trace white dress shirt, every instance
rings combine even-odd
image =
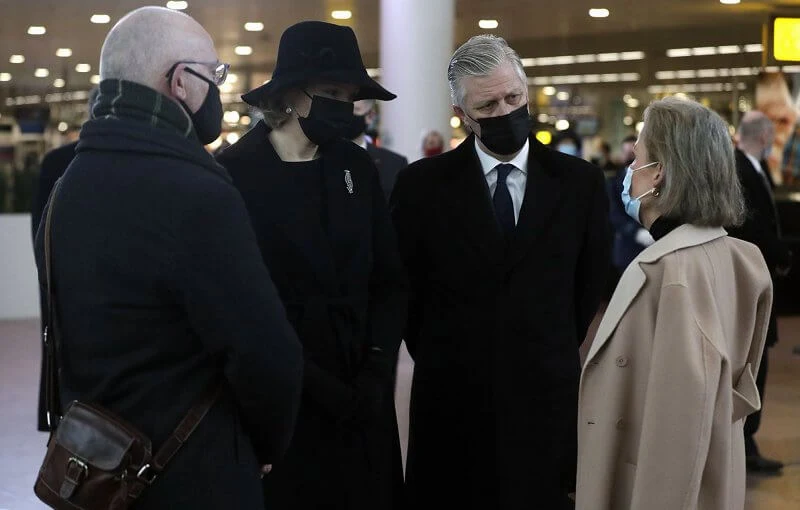
[[[501,164],[512,164],[517,169],[511,171],[508,176],[506,182],[508,188],[511,196],[515,215],[515,222],[519,222],[519,216],[525,194],[527,182],[528,164],[528,159],[530,147],[530,142],[526,140],[525,144],[515,158],[507,162],[501,161],[486,153],[480,146],[476,137],[475,143],[476,151],[479,158],[492,198],[497,186],[498,172],[495,168]]]

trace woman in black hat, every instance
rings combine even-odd
[[[245,200],[263,256],[306,351],[304,394],[291,448],[264,479],[267,509],[394,509],[402,506],[402,466],[393,397],[394,371],[406,310],[407,295],[404,271],[376,169],[367,153],[341,135],[353,121],[353,100],[364,99],[390,100],[396,97],[367,76],[352,29],[321,22],[302,22],[287,29],[281,38],[276,69],[270,82],[242,96],[247,103],[262,109],[265,119],[219,156]]]

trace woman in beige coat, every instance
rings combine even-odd
[[[764,345],[772,299],[770,275],[760,252],[754,245],[728,237],[722,226],[740,223],[745,210],[728,130],[721,117],[695,102],[666,99],[652,103],[645,112],[644,127],[635,148],[636,159],[628,170],[622,197],[628,213],[650,231],[657,242],[642,252],[625,271],[610,302],[585,363],[580,390],[577,504],[578,510],[742,510],[745,497],[744,417],[761,406],[754,379]]]

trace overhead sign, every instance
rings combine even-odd
[[[777,17],[773,19],[772,35],[773,37],[773,55],[776,61],[800,61],[800,18],[794,17]]]

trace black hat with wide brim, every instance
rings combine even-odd
[[[389,100],[395,99],[396,95],[386,90],[368,75],[363,63],[355,34],[351,28],[318,21],[306,21],[294,25],[286,29],[280,40],[276,67],[271,80],[265,84],[243,95],[242,99],[248,104],[259,107],[268,99],[294,86],[320,81],[357,85],[359,89],[354,100],[366,99]]]

